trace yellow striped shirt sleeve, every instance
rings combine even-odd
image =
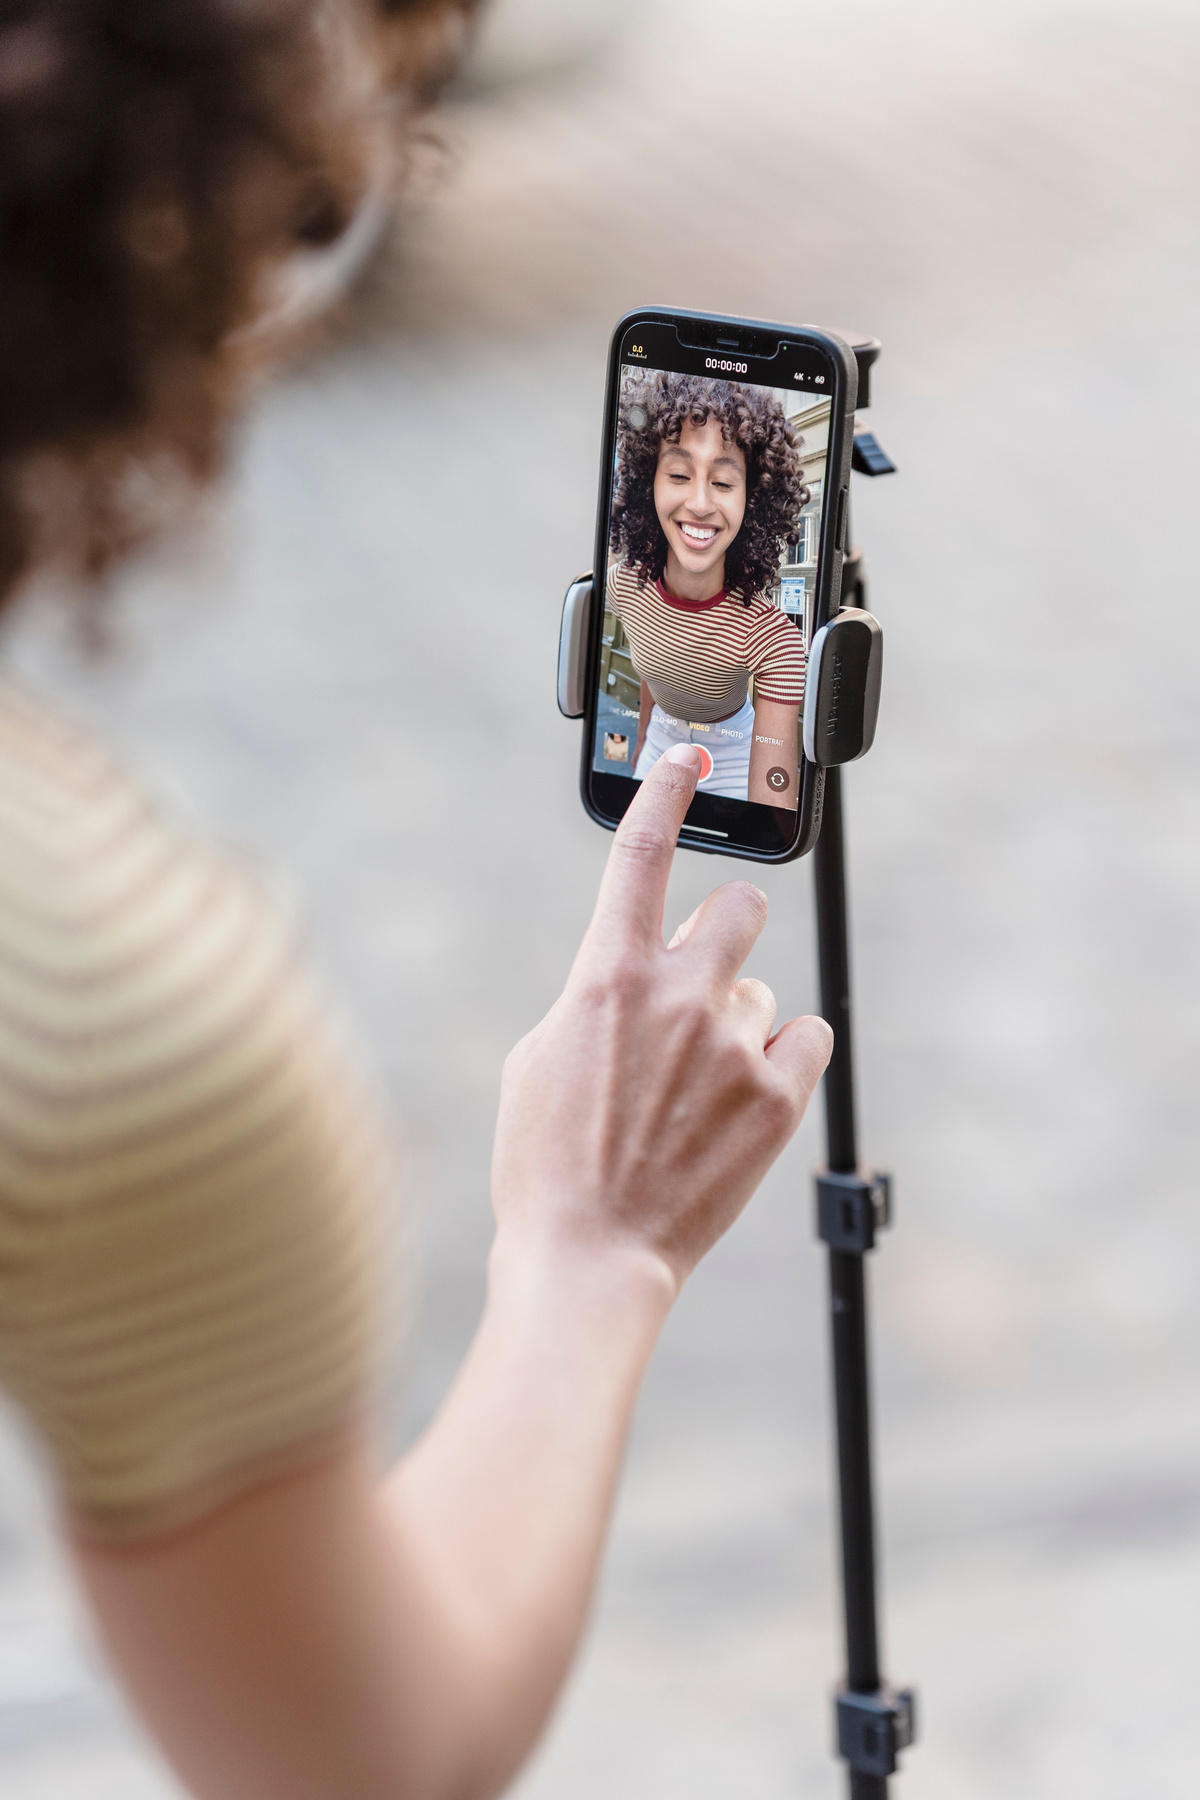
[[[151,1531],[193,1515],[253,1478],[305,1457],[361,1411],[372,1362],[377,1311],[372,1280],[378,1197],[390,1173],[386,1136],[320,999],[300,965],[287,922],[254,879],[224,858],[167,827],[101,751],[9,688],[0,688],[0,1382],[25,1410],[50,1450],[67,1504],[95,1531]]]

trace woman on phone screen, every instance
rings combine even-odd
[[[799,438],[770,390],[696,377],[648,371],[629,378],[622,398],[617,445],[617,496],[613,511],[607,607],[624,625],[641,690],[633,774],[643,779],[672,744],[693,743],[706,752],[699,791],[795,809],[797,802],[797,724],[804,691],[805,650],[798,628],[765,595],[775,581],[784,545],[798,541],[800,515],[810,496],[803,477]]]

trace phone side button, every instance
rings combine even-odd
[[[835,548],[840,551],[844,551],[846,546],[846,532],[848,488],[844,486],[839,493],[837,518],[835,538]]]

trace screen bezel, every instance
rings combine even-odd
[[[703,359],[719,351],[725,359],[747,365],[729,378],[767,387],[788,386],[777,377],[803,359],[828,372],[831,384],[831,408],[813,618],[814,635],[838,607],[844,546],[838,539],[844,529],[857,384],[857,365],[851,348],[836,334],[813,327],[785,325],[721,315],[649,307],[630,312],[618,322],[610,342],[593,569],[595,587],[589,636],[580,793],[589,816],[604,828],[614,831],[640,785],[630,778],[593,769],[614,456],[623,349],[638,328],[675,330],[681,361],[696,359],[703,374]],[[823,773],[799,752],[800,794],[796,811],[698,793],[689,808],[679,839],[679,845],[705,853],[729,855],[753,861],[784,862],[805,854],[817,840]],[[736,351],[717,340],[736,337]],[[647,357],[648,367],[665,366]]]

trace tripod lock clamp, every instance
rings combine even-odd
[[[915,1696],[911,1690],[898,1690],[884,1683],[872,1693],[855,1692],[843,1685],[838,1690],[836,1704],[838,1753],[855,1773],[885,1779],[896,1771],[898,1753],[915,1742]]]
[[[889,1173],[881,1172],[834,1172],[822,1170],[815,1175],[817,1203],[817,1229],[819,1237],[834,1250],[861,1255],[873,1249],[877,1232],[891,1223],[891,1186]]]
[[[829,768],[860,758],[871,746],[875,735],[882,671],[882,629],[872,615],[858,607],[843,607],[815,634],[808,660],[803,717],[804,756],[819,767]],[[564,599],[560,631],[557,677],[557,699],[560,712],[568,719],[583,718],[587,704],[587,661],[595,598],[593,574],[587,571],[572,582]]]

